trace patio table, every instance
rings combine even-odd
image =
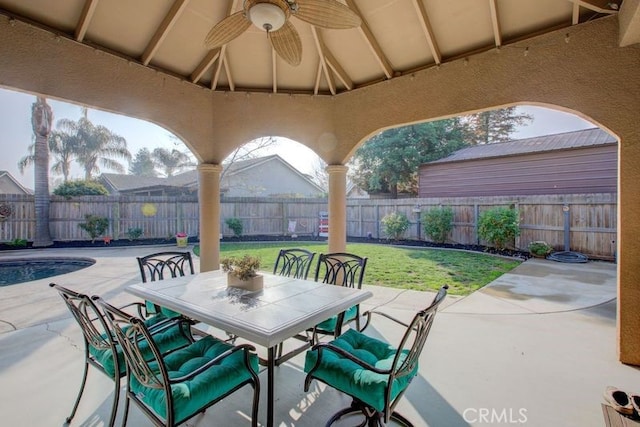
[[[159,281],[135,284],[126,288],[127,292],[185,315],[193,319],[220,329],[267,348],[267,426],[272,427],[274,420],[274,371],[276,363],[276,347],[284,341],[312,327],[331,316],[336,315],[372,296],[370,291],[325,284],[308,280],[290,278],[261,272],[264,277],[264,289],[256,292],[227,287],[226,274],[219,270],[181,277]]]

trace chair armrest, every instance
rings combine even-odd
[[[342,349],[330,343],[321,343],[314,345],[310,351],[317,350],[318,352],[318,357],[315,367],[310,371],[310,375],[321,362],[323,351],[332,351],[350,360],[366,369],[374,372],[380,374],[390,374],[392,371],[389,369],[383,370],[376,367],[368,363],[357,358],[353,355]]]
[[[364,325],[360,330],[360,332],[364,331],[368,326],[370,323],[372,314],[376,314],[393,321],[394,322],[407,328],[409,325],[385,313],[380,311],[371,310],[366,312],[361,316],[366,317],[366,320]]]
[[[239,351],[245,351],[244,357],[246,366],[250,369],[252,369],[249,360],[249,353],[255,351],[255,347],[251,345],[247,344],[243,344],[234,347],[226,351],[219,355],[215,358],[193,371],[188,374],[181,377],[174,378],[170,380],[170,384],[178,383],[183,382],[189,380],[205,371],[215,365],[218,364],[223,360],[228,357],[232,354]]]

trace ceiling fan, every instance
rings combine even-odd
[[[299,34],[289,19],[292,15],[314,26],[331,29],[345,29],[357,27],[362,23],[359,16],[346,6],[336,0],[244,0],[243,10],[230,15],[214,26],[205,38],[205,46],[210,49],[221,47],[237,37],[249,28],[252,24],[265,31],[276,53],[289,64],[296,66],[302,61],[302,45]]]

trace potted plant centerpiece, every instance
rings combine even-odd
[[[229,257],[221,259],[221,265],[224,272],[227,272],[227,286],[245,289],[251,291],[256,291],[263,288],[263,276],[258,274],[257,271],[260,266],[260,258],[245,255],[242,257]]]
[[[553,248],[549,244],[544,241],[533,241],[529,243],[528,248],[532,256],[539,258],[544,258],[552,252]]]

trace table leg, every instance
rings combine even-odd
[[[275,397],[274,392],[274,376],[276,353],[277,346],[273,346],[268,348],[267,373],[267,427],[273,427],[274,421],[274,401]]]

